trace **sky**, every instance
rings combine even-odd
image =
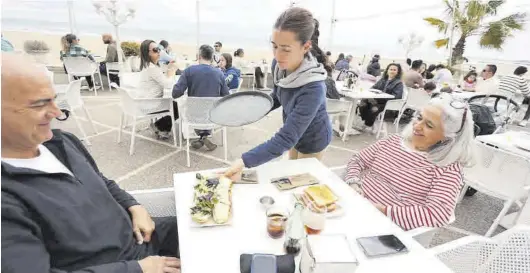
[[[359,55],[371,55],[376,53],[397,57],[403,56],[405,51],[397,41],[399,37],[413,33],[424,37],[424,43],[410,54],[412,58],[442,58],[448,54],[447,50],[434,48],[431,42],[442,37],[436,30],[423,21],[424,16],[443,17],[444,7],[442,0],[335,0],[335,17],[337,21],[334,31],[332,50]],[[275,18],[293,1],[283,0],[200,0],[201,43],[212,43],[217,40],[221,40],[226,44],[236,47],[254,46],[269,47],[270,34]],[[134,3],[137,9],[135,18],[121,27],[122,33],[125,37],[142,38],[177,40],[188,43],[196,43],[196,0],[120,0],[121,3]],[[59,31],[68,31],[68,14],[65,0],[2,0],[2,20],[3,30],[26,30],[50,32]],[[518,32],[506,42],[503,51],[481,49],[478,45],[478,38],[474,37],[468,39],[465,56],[492,59],[519,60],[530,60],[530,22],[526,22],[525,31]],[[109,28],[109,24],[96,13],[91,0],[74,0],[78,34],[97,34]],[[332,14],[332,0],[296,0],[296,5],[310,9],[320,22],[320,45],[325,49],[330,48],[330,25]],[[530,13],[530,0],[508,0],[499,13],[500,17],[517,11]]]

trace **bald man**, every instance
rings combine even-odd
[[[1,236],[2,248],[1,273],[27,273],[31,272],[76,273],[86,272],[101,273],[180,272],[177,226],[175,217],[151,218],[148,213],[131,195],[120,189],[118,185],[101,174],[95,162],[81,142],[73,134],[51,129],[51,121],[61,114],[54,101],[55,93],[49,79],[41,68],[21,57],[5,53],[2,57],[1,88],[1,132],[2,148],[1,177],[2,181],[1,204],[2,211],[1,222],[2,229]]]

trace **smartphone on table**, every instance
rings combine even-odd
[[[362,237],[357,239],[357,241],[367,257],[370,258],[382,257],[392,255],[404,253],[408,253],[407,247],[394,235],[379,235],[381,236]]]
[[[250,273],[277,273],[277,264],[276,257],[275,255],[265,254],[255,254],[252,256],[251,269]]]

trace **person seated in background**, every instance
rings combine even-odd
[[[234,89],[238,89],[241,74],[239,69],[233,67],[232,62],[232,57],[231,55],[227,53],[223,53],[221,56],[219,66],[223,72],[225,78],[225,82],[230,90]]]
[[[62,38],[61,37],[61,42],[65,41],[64,42],[63,51],[61,51],[61,56],[60,58],[62,62],[64,57],[86,57],[95,62],[94,57],[86,49],[79,45],[80,40],[76,35],[72,34],[68,34]],[[94,87],[92,76],[85,76],[89,89],[93,89]],[[78,79],[80,77],[74,76],[74,79]]]
[[[410,70],[405,73],[404,80],[405,86],[412,88],[422,88],[424,85],[423,77],[421,76],[420,72],[419,72],[422,65],[422,60],[415,60],[412,64]]]
[[[482,79],[479,80],[476,85],[475,90],[477,93],[484,94],[492,94],[497,93],[499,87],[499,83],[495,76],[497,70],[497,66],[492,64],[488,64],[483,70],[481,74]]]
[[[349,70],[351,61],[352,61],[353,57],[352,55],[347,55],[346,58],[341,60],[336,63],[335,68],[336,70],[341,71],[345,70]]]
[[[422,76],[425,79],[426,78],[427,64],[424,62],[423,61],[421,67],[420,65],[420,70],[418,71]]]
[[[244,58],[245,54],[244,50],[241,47],[234,52],[233,64],[232,64],[234,68],[239,69],[240,71],[248,66],[248,64]]]
[[[465,91],[474,92],[477,82],[477,73],[474,71],[470,71],[464,76],[463,81],[461,84],[462,90]]]
[[[175,62],[175,58],[170,55],[171,53],[171,48],[169,44],[166,40],[161,40],[159,44],[160,52],[160,56],[159,63],[167,65],[167,64]]]
[[[325,81],[326,87],[326,98],[331,99],[339,99],[343,97],[338,91],[336,87],[335,81],[333,80],[332,75],[333,69],[329,63],[327,64],[329,65],[324,65],[324,67],[327,73],[327,77]]]
[[[1,51],[3,52],[7,52],[14,51],[14,47],[7,39],[3,37],[3,33],[1,36]]]
[[[5,53],[2,57],[1,86],[2,146],[1,179],[2,183],[1,202],[2,211],[1,222],[2,261],[1,271],[7,273],[50,272],[134,273],[159,272],[164,267],[166,272],[180,272],[178,234],[176,217],[151,218],[147,210],[130,195],[102,173],[82,142],[75,135],[59,130],[51,130],[51,122],[62,113],[54,101],[56,95],[51,82],[42,69],[21,56]]]
[[[430,64],[424,74],[424,79],[428,80],[432,80],[434,78],[434,74],[436,69],[436,65],[432,64],[431,65]]]
[[[381,74],[381,68],[379,63],[380,55],[376,54],[372,59],[370,63],[367,68],[367,74],[371,75],[375,77],[379,77]]]
[[[432,95],[433,93],[436,89],[437,88],[435,83],[433,82],[427,82],[423,87],[423,88],[427,93]]]
[[[371,88],[380,90],[383,92],[394,96],[394,99],[401,99],[403,94],[403,83],[401,79],[402,75],[402,70],[400,65],[395,63],[389,64],[384,72],[383,77]],[[384,110],[386,103],[389,99],[370,99],[361,101],[359,108],[360,113],[361,117],[364,122],[364,126],[358,129],[364,130],[370,129],[375,122],[378,115]]]
[[[409,58],[407,58],[405,64],[403,66],[403,70],[405,73],[409,71],[411,67],[412,63],[412,60]]]
[[[374,206],[404,230],[409,230],[424,226],[429,227],[441,227],[448,224],[454,213],[457,198],[461,190],[463,178],[463,168],[473,164],[474,156],[473,142],[474,132],[474,124],[471,111],[466,103],[455,99],[449,94],[442,93],[431,100],[403,131],[401,135],[393,135],[383,140],[378,141],[352,157],[348,162],[344,181],[360,194],[372,202]]]
[[[103,33],[102,38],[103,43],[107,45],[107,49],[106,54],[105,61],[101,62],[99,68],[100,68],[100,72],[103,76],[107,74],[107,70],[106,63],[116,63],[119,61],[118,58],[117,46],[115,41],[113,40],[112,35],[108,34],[104,34]],[[116,83],[119,87],[120,83],[119,80],[119,76],[116,74],[109,74],[110,81]],[[111,71],[116,73],[119,71]],[[122,59],[123,61],[123,56]]]
[[[212,64],[217,67],[219,65],[221,54],[222,47],[222,43],[218,41],[216,43],[215,41],[214,47],[215,51],[212,58],[213,62]]]
[[[436,72],[434,76],[433,80],[437,85],[450,84],[451,84],[453,80],[453,76],[450,70],[446,68],[443,64],[438,64],[435,69],[436,69]]]
[[[528,69],[523,66],[518,66],[515,70],[513,75],[508,75],[501,78],[499,85],[499,92],[502,94],[506,94],[511,99],[518,98],[518,96],[513,96],[516,94],[520,95],[524,100],[515,100],[520,104],[527,104],[530,97],[530,93],[529,80],[522,77],[527,73]],[[526,127],[528,121],[530,117],[530,107],[528,107],[524,117],[519,123],[520,126]]]
[[[338,56],[338,57],[334,64],[335,66],[341,61],[345,59],[345,57],[344,53],[340,53]]]
[[[174,83],[174,78],[176,70],[173,66],[169,66],[165,76],[159,64],[160,54],[160,49],[157,44],[152,40],[144,40],[140,46],[140,79],[136,98],[161,98],[164,94],[164,89],[170,89]],[[171,116],[169,115],[154,121],[156,122],[150,124],[150,128],[157,137],[163,139],[168,139],[172,128]],[[178,117],[178,107],[176,102],[173,102],[173,107],[175,118],[176,120]]]
[[[221,97],[229,94],[229,89],[225,79],[225,77],[221,70],[211,66],[214,50],[210,45],[202,45],[199,49],[199,64],[186,68],[173,88],[172,95],[175,99],[183,96],[187,89],[188,97]],[[206,145],[207,150],[212,151],[216,149],[217,145],[211,142],[207,137],[212,134],[210,130],[194,130],[201,137],[191,143],[192,148],[199,149]]]

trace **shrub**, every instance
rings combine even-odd
[[[121,43],[121,47],[124,55],[125,55],[125,57],[135,56],[139,56],[140,52],[140,44],[136,42],[135,42],[126,41]]]
[[[48,53],[50,50],[48,46],[44,41],[34,40],[29,40],[24,42],[24,51],[29,54],[30,53]]]

